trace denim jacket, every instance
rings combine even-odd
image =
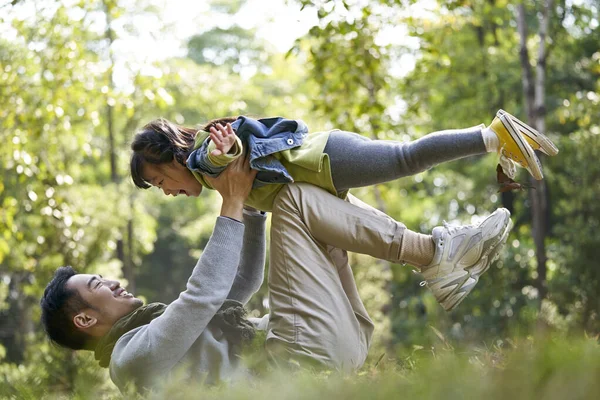
[[[282,183],[290,183],[294,181],[282,163],[272,156],[275,153],[301,146],[305,135],[308,133],[308,128],[303,121],[285,119],[281,117],[276,117],[257,120],[241,116],[230,125],[250,152],[250,167],[258,171],[253,187],[259,187],[265,184]],[[189,170],[211,177],[217,177],[226,167],[214,167],[207,158],[209,140],[205,140],[199,147],[188,156],[187,166]]]

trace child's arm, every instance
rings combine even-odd
[[[226,166],[234,160],[238,158],[243,152],[243,146],[241,141],[237,136],[229,123],[224,126],[218,123],[215,127],[211,127],[209,137],[211,141],[209,143],[207,147],[207,159],[209,163],[216,167],[222,167]]]
[[[243,152],[243,146],[241,141],[237,136],[230,125],[224,126],[218,123],[215,127],[210,128],[209,135],[199,147],[191,153],[186,163],[188,168],[192,171],[211,177],[217,177],[229,164],[240,156]]]

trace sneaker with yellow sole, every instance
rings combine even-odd
[[[498,119],[503,115],[508,116],[519,131],[524,137],[533,150],[538,150],[549,156],[554,156],[558,154],[559,150],[549,138],[504,110],[500,109],[496,115]]]

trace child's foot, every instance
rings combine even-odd
[[[496,116],[488,128],[485,128],[482,132],[484,138],[484,142],[488,151],[495,151],[500,153],[501,157],[506,159],[506,163],[514,162],[529,171],[532,176],[537,180],[543,179],[541,164],[533,149],[529,144],[525,138],[519,131],[517,127],[512,120],[507,114],[502,114]],[[494,144],[489,145],[490,142]]]
[[[434,228],[432,234],[435,245],[435,252],[433,260],[429,265],[422,268],[420,273],[424,276],[426,285],[431,289],[436,299],[447,312],[454,309],[471,291],[477,283],[480,275],[487,271],[494,260],[498,257],[512,227],[509,210],[500,208],[477,225],[459,226],[450,226],[444,222],[444,226]]]
[[[508,116],[519,131],[525,138],[528,143],[534,150],[538,150],[550,156],[554,156],[558,154],[559,150],[550,139],[522,121],[505,111],[501,109],[497,113],[496,119],[504,115]]]

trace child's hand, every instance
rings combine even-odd
[[[215,143],[216,149],[210,152],[212,155],[217,156],[228,153],[236,142],[236,136],[234,131],[228,122],[225,127],[221,124],[217,124],[216,127],[211,127],[209,136],[211,140]]]

